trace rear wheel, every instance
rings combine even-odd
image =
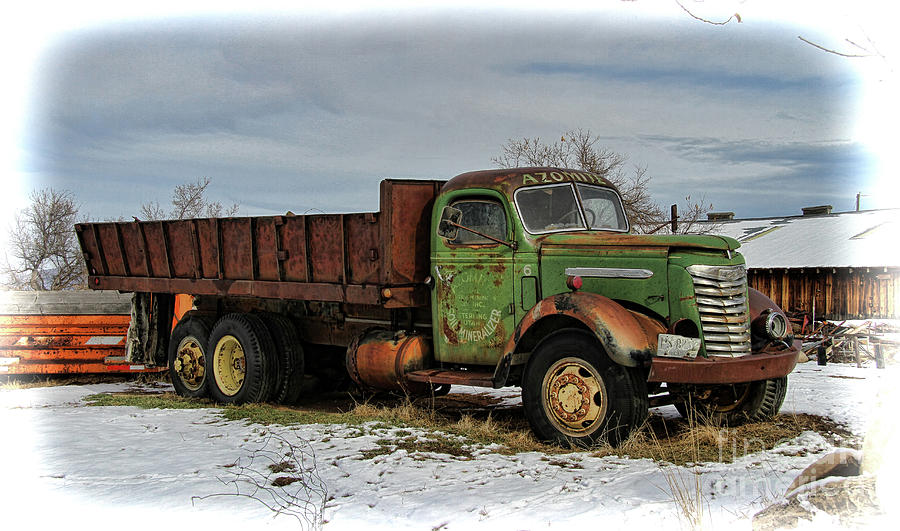
[[[181,396],[196,398],[206,396],[208,391],[207,380],[207,345],[213,320],[195,312],[187,312],[175,327],[170,338],[168,352],[168,367],[172,383],[177,393]]]
[[[302,391],[304,376],[304,354],[300,340],[293,323],[287,318],[278,314],[266,314],[264,318],[267,329],[272,338],[275,349],[277,364],[277,370],[273,371],[273,385],[272,400],[281,404],[292,404],[296,402]]]
[[[615,364],[603,352],[593,337],[577,329],[557,333],[541,342],[533,354],[524,376],[523,401],[526,417],[537,436],[545,441],[587,447],[605,438],[611,445],[618,445],[646,419],[648,399],[644,382],[637,370]]]
[[[739,384],[712,386],[691,393],[687,399],[676,403],[676,408],[683,417],[688,418],[694,417],[717,424],[732,425],[770,420],[778,413],[786,395],[787,377]]]
[[[212,375],[209,381],[210,396],[217,401],[226,404],[236,404],[265,401],[269,398],[270,388],[270,372],[277,369],[270,360],[274,352],[272,340],[262,320],[254,315],[237,313],[223,316],[217,323],[211,333],[208,345],[210,356],[209,370]]]

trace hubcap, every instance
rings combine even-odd
[[[580,358],[565,358],[553,364],[545,375],[542,386],[542,395],[544,399],[544,406],[552,423],[562,432],[574,436],[583,436],[591,433],[599,427],[607,409],[606,390],[603,382],[595,368]]]
[[[213,370],[216,383],[220,391],[227,396],[233,396],[239,392],[243,384],[246,372],[246,359],[241,345],[238,339],[230,335],[225,335],[217,342],[214,353],[213,362]]]
[[[197,391],[201,386],[204,380],[205,374],[205,360],[203,350],[194,336],[188,336],[181,340],[177,349],[177,356],[174,361],[173,367],[179,378],[186,388],[192,391]]]

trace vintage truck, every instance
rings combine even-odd
[[[537,437],[566,444],[588,445],[602,437],[616,445],[645,420],[650,405],[675,404],[683,413],[696,410],[726,422],[770,418],[780,409],[799,350],[784,314],[769,298],[747,287],[744,260],[734,239],[705,235],[644,235],[632,233],[618,190],[599,174],[561,168],[517,168],[464,173],[447,181],[382,180],[379,212],[76,224],[92,288],[135,292],[128,356],[132,363],[168,365],[175,389],[184,396],[209,396],[223,404],[259,401],[294,402],[314,375],[321,379],[340,379],[342,370],[362,389],[441,394],[454,384],[494,387],[521,386],[525,414]],[[169,334],[175,294],[193,295],[193,307]]]

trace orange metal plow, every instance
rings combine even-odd
[[[126,362],[126,337],[130,319],[130,315],[86,314],[68,314],[58,315],[24,314],[20,312],[3,312],[9,314],[0,316],[0,375],[121,373],[158,372],[166,368],[148,368],[143,365],[133,365]]]

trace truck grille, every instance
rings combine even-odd
[[[696,301],[698,306],[706,351],[708,355],[737,357],[747,354],[751,351],[747,297],[747,281],[746,270],[743,265],[733,266],[717,266],[695,265],[686,268],[693,280]]]

